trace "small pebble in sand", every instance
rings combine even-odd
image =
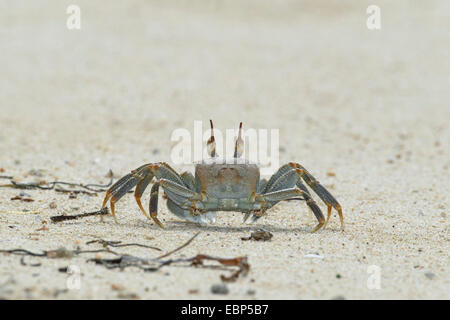
[[[62,247],[55,250],[48,251],[45,255],[49,258],[72,258],[74,254],[73,253],[73,252],[63,247]]]
[[[270,240],[273,236],[271,233],[262,229],[258,229],[260,230],[251,233],[250,237],[243,237],[240,239],[245,241],[248,240],[262,241],[266,241]]]
[[[431,280],[435,278],[436,276],[434,273],[430,272],[426,272],[425,275],[427,278]]]
[[[41,228],[34,230],[37,231],[49,231],[49,230],[44,224]]]
[[[255,295],[256,291],[252,289],[248,289],[250,290],[247,290],[247,295]]]
[[[346,298],[342,295],[338,295],[332,298],[330,299],[333,300],[345,300]]]
[[[31,170],[26,174],[38,177],[43,177],[44,173],[43,175],[43,170],[40,169],[36,170],[37,169],[33,169]]]
[[[70,193],[69,194],[69,199],[76,199],[77,198],[77,194],[72,192]]]
[[[224,284],[215,284],[211,286],[211,292],[214,294],[220,294],[225,295],[229,293],[229,291],[228,287]]]
[[[112,290],[117,291],[121,291],[125,289],[126,288],[122,285],[118,284],[112,284],[111,287]]]
[[[116,296],[120,299],[133,300],[140,299],[140,298],[137,294],[133,293],[121,293]]]

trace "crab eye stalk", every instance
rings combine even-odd
[[[211,137],[208,139],[207,144],[208,153],[210,157],[216,157],[216,145],[214,135],[213,123],[211,119],[210,121],[211,129]]]
[[[234,158],[240,158],[242,155],[244,146],[244,142],[242,138],[242,122],[240,122],[239,131],[238,137],[235,144]]]

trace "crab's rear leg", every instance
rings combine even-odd
[[[300,189],[296,188],[291,188],[289,189],[285,189],[267,193],[258,196],[257,200],[264,202],[275,203],[281,201],[290,199],[301,196],[305,199],[307,204],[314,214],[319,223],[317,225],[311,232],[315,232],[321,228],[322,228],[325,222],[325,219],[319,207],[308,193]]]

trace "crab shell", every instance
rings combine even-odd
[[[260,179],[260,173],[259,168],[256,164],[251,163],[247,160],[238,158],[211,158],[202,161],[201,163],[196,164],[195,168],[196,184],[199,192],[206,193],[210,199],[217,199],[218,201],[216,208],[208,206],[210,211],[239,211],[239,209],[251,209],[247,206],[240,208],[239,204],[244,202],[252,197],[256,192]]]

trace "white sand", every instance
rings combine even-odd
[[[0,254],[0,297],[9,299],[28,298],[117,298],[135,295],[142,299],[216,298],[239,299],[328,299],[342,296],[348,299],[449,299],[449,141],[450,7],[447,0],[422,3],[376,1],[382,11],[382,30],[370,32],[366,27],[366,5],[359,2],[330,1],[319,6],[315,1],[269,3],[216,1],[214,5],[160,4],[156,1],[129,1],[118,4],[93,5],[92,1],[76,1],[82,11],[82,30],[66,30],[66,5],[58,1],[7,1],[0,4],[0,168],[19,181],[54,180],[85,182],[107,181],[106,174],[111,167],[117,178],[144,163],[170,160],[171,134],[175,128],[193,129],[193,121],[214,119],[218,129],[233,128],[242,120],[247,128],[280,128],[280,163],[295,161],[302,163],[337,197],[344,209],[346,232],[339,232],[339,219],[334,215],[327,229],[311,234],[315,220],[304,203],[281,203],[254,226],[241,225],[241,213],[221,213],[215,226],[201,227],[187,223],[170,214],[161,200],[159,214],[168,230],[162,230],[146,221],[130,194],[117,204],[119,226],[109,218],[102,224],[95,218],[57,224],[51,223],[49,217],[60,213],[73,214],[99,209],[103,197],[78,196],[76,200],[52,191],[24,190],[35,202],[10,201],[22,191],[0,188],[0,249],[21,248],[37,251],[59,247],[93,249],[101,247],[85,243],[98,237],[109,240],[145,243],[169,251],[201,231],[196,241],[175,256],[190,256],[201,253],[223,257],[248,256],[251,267],[249,276],[229,285],[230,293],[222,297],[209,292],[224,271],[189,268],[168,267],[151,274],[131,267],[121,272],[85,262],[92,254],[69,259],[42,259],[25,257],[25,263],[42,263],[41,267],[21,266],[19,256]],[[76,264],[81,270],[81,290],[66,290],[67,275],[57,269]],[[274,234],[270,242],[241,241],[259,226]],[[367,287],[371,264],[380,268],[381,289]],[[159,253],[144,248],[121,248],[117,251],[151,258]],[[42,178],[27,174],[32,169],[44,171]],[[304,257],[318,252],[324,259]],[[37,231],[45,220],[48,231]],[[39,212],[11,214],[25,209]],[[56,203],[57,209],[49,209],[50,202]],[[147,207],[149,189],[144,198]]]

